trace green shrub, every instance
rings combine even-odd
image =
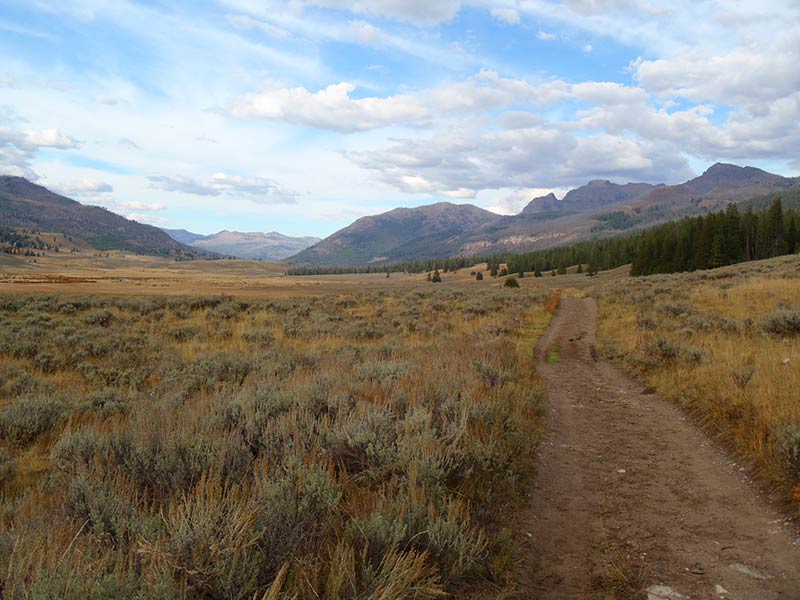
[[[800,311],[785,309],[778,309],[763,319],[761,326],[762,331],[771,334],[789,336],[800,335]]]
[[[516,278],[512,276],[506,279],[504,283],[504,287],[513,288],[518,288],[520,287],[518,282]]]
[[[81,322],[85,325],[92,326],[108,327],[111,323],[114,317],[113,313],[106,309],[101,309],[84,314],[81,318]]]
[[[14,477],[16,473],[16,466],[15,462],[6,448],[0,446],[0,486]]]
[[[52,397],[42,396],[22,396],[0,409],[0,437],[18,446],[25,446],[34,440],[40,435],[50,430],[61,423],[65,417],[65,408],[62,402]]]

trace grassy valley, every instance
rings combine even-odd
[[[468,291],[451,286],[440,289],[336,293],[305,297],[246,300],[216,296],[171,298],[17,295],[0,297],[0,414],[2,513],[0,524],[0,563],[3,598],[437,598],[447,593],[462,597],[496,595],[509,586],[515,535],[507,528],[513,510],[524,498],[541,421],[543,392],[535,382],[531,349],[550,317],[548,290],[500,290],[487,286]]]

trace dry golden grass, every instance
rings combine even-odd
[[[769,324],[770,315],[800,315],[800,261],[796,255],[705,272],[637,278],[620,285],[604,286],[599,293],[601,312],[600,335],[606,353],[638,373],[664,396],[676,400],[698,416],[705,425],[734,447],[740,455],[756,466],[769,482],[779,487],[786,498],[797,500],[800,476],[800,331],[774,332]]]
[[[518,290],[499,289],[499,282],[474,282],[455,273],[441,284],[381,277],[321,282],[319,294],[287,297],[293,283],[258,298],[148,296],[0,295],[0,493],[0,565],[2,598],[322,598],[383,599],[498,596],[509,583],[508,561],[493,559],[511,554],[513,537],[503,528],[523,497],[539,430],[543,393],[535,377],[531,348],[549,321],[551,292],[533,284]],[[179,289],[192,289],[192,275],[181,272]],[[169,280],[175,266],[161,265]]]

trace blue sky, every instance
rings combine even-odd
[[[325,236],[364,215],[439,201],[468,202],[502,213],[517,213],[531,197],[554,191],[557,196],[594,178],[674,183],[690,178],[717,161],[756,165],[789,176],[800,172],[800,8],[795,0],[638,1],[628,0],[372,0],[210,1],[4,0],[0,12],[0,173],[23,175],[85,203],[99,204],[142,222],[206,233],[225,229]]]

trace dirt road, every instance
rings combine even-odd
[[[531,496],[532,507],[521,523],[530,559],[525,568],[521,598],[542,599],[648,598],[652,600],[709,599],[752,600],[800,600],[800,540],[796,530],[764,500],[742,470],[678,409],[598,357],[593,347],[598,308],[592,299],[565,298],[538,350],[540,370],[548,389],[550,406],[548,428],[539,451],[539,469]]]

